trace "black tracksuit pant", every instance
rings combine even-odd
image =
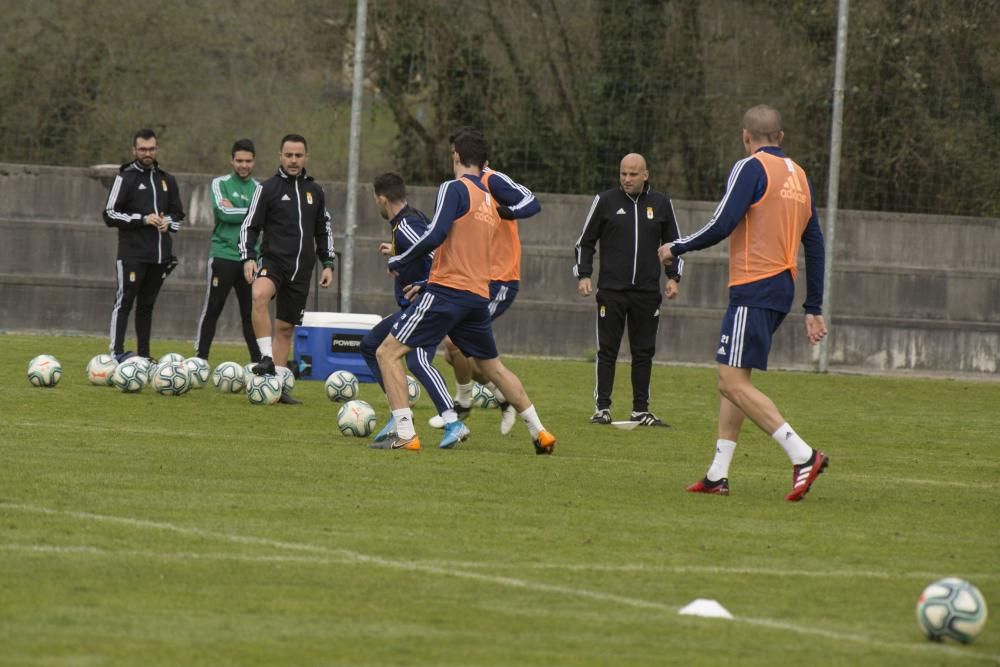
[[[150,357],[150,342],[153,308],[168,269],[168,263],[158,264],[124,260],[118,260],[116,264],[118,287],[111,320],[112,352],[116,356],[123,353],[128,318],[134,303],[137,303],[135,318],[135,327],[137,339],[136,353],[143,357]]]
[[[631,376],[633,399],[633,412],[648,412],[650,379],[658,329],[661,294],[657,291],[632,291],[599,289],[596,294],[597,308],[597,333],[598,339],[596,400],[598,409],[610,409],[617,358],[623,334],[627,326],[632,359],[631,366]]]
[[[235,289],[240,312],[243,333],[252,362],[258,362],[262,359],[254,331],[251,317],[252,311],[252,287],[244,278],[243,262],[217,258],[210,258],[208,270],[208,285],[205,304],[201,315],[196,343],[197,356],[207,360],[216,329],[218,319],[222,312],[231,289]]]
[[[199,323],[198,337],[196,341],[197,357],[208,359],[209,351],[216,331],[217,323],[231,290],[235,289],[240,312],[243,333],[252,362],[259,362],[261,357],[252,323],[252,287],[245,279],[242,262],[224,259],[212,258],[209,264],[208,286],[205,303]]]

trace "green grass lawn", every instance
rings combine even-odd
[[[792,466],[771,439],[747,425],[732,466],[730,498],[687,494],[684,487],[704,474],[714,448],[717,401],[713,368],[655,367],[652,408],[674,428],[625,431],[591,425],[593,365],[580,361],[509,360],[559,444],[553,457],[536,457],[524,425],[502,438],[497,410],[472,412],[472,438],[450,452],[435,448],[440,433],[425,426],[433,410],[426,396],[415,407],[423,452],[369,451],[364,440],[341,436],[320,382],[299,382],[300,406],[252,407],[244,397],[202,389],[178,398],[89,386],[83,367],[106,343],[97,338],[0,335],[0,665],[807,665],[974,665],[1000,662],[997,620],[971,647],[925,641],[915,622],[915,600],[928,582],[949,574],[971,579],[1000,614],[1000,384],[769,372],[756,378],[800,434],[830,455],[832,465],[801,504],[786,503]],[[43,352],[60,358],[65,375],[54,389],[33,388],[24,377],[28,359]],[[731,621],[677,615],[678,609],[697,598],[716,599],[736,617]],[[630,405],[627,366],[620,366],[615,397],[620,419]],[[361,394],[385,420],[386,403],[375,385],[362,385]],[[245,349],[219,344],[212,361],[247,361]],[[153,354],[188,350],[189,343],[154,343]]]

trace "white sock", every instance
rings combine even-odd
[[[395,420],[397,435],[404,440],[412,438],[416,435],[413,420],[412,411],[409,407],[397,410],[393,410],[392,415]]]
[[[733,441],[724,439],[718,439],[716,444],[715,455],[712,463],[706,475],[707,480],[714,482],[728,477],[729,469],[737,443]]]
[[[808,461],[812,454],[812,448],[785,422],[771,436],[786,452],[793,465],[799,465]]]
[[[453,409],[449,409],[440,414],[445,425],[458,421],[457,412]]]
[[[520,413],[520,415],[526,424],[533,439],[538,437],[539,434],[544,428],[532,403],[527,409]]]
[[[501,391],[493,382],[488,382],[485,386],[492,392],[498,403],[505,403],[506,401],[504,394]]]
[[[457,402],[464,407],[470,406],[472,401],[474,382],[470,382],[465,384],[456,384],[457,393],[456,398]]]
[[[262,356],[272,357],[272,338],[269,336],[265,337],[257,338],[256,340]]]

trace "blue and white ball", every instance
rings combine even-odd
[[[330,374],[325,383],[326,394],[331,401],[338,402],[345,402],[356,398],[359,394],[359,384],[355,375],[349,371],[345,370],[337,370]]]
[[[247,384],[247,398],[250,403],[256,405],[271,405],[277,403],[280,398],[282,390],[282,384],[278,377],[271,375],[261,376],[257,375],[253,375]]]
[[[946,578],[934,582],[925,588],[920,596],[916,609],[918,623],[928,638],[934,641],[950,639],[966,644],[973,642],[981,633],[986,623],[988,614],[986,602],[979,590],[968,581],[958,578]]]
[[[145,359],[135,358],[130,358],[117,365],[112,374],[112,379],[111,384],[120,390],[125,393],[138,393],[146,386],[148,379],[147,369],[149,365]]]
[[[406,376],[407,386],[408,402],[411,407],[414,406],[421,396],[421,388],[418,382],[411,376]]]
[[[32,385],[38,387],[54,387],[59,381],[62,374],[62,368],[60,363],[54,356],[44,354],[34,357],[29,363],[27,369],[27,378]]]
[[[340,431],[344,436],[364,437],[369,435],[374,431],[376,424],[376,415],[374,410],[367,402],[360,400],[349,400],[339,410],[337,416],[337,424]]]
[[[86,368],[89,382],[94,385],[99,386],[108,386],[112,385],[112,376],[118,364],[114,357],[109,354],[101,354],[92,358],[88,363]]]
[[[183,362],[175,363],[161,363],[157,365],[153,374],[152,386],[160,395],[178,396],[187,392],[191,387],[190,378]]]
[[[196,357],[192,357],[184,360],[183,365],[189,377],[191,389],[199,389],[204,387],[208,382],[211,370],[206,360]]]
[[[245,372],[244,367],[235,362],[227,361],[218,365],[213,372],[211,380],[214,387],[221,392],[228,393],[238,393],[243,391],[245,383]]]

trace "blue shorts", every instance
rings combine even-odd
[[[495,359],[498,354],[492,330],[489,302],[477,295],[430,284],[427,289],[421,292],[392,326],[392,335],[400,342],[411,348],[436,347],[447,335],[465,356],[480,359]]]
[[[767,369],[767,363],[773,335],[785,318],[786,313],[764,308],[729,305],[722,323],[716,359],[719,364],[742,368]]]
[[[489,307],[492,321],[498,319],[512,304],[516,297],[519,287],[519,281],[509,281],[505,282],[495,281],[491,281],[489,285],[491,302],[490,300]]]

